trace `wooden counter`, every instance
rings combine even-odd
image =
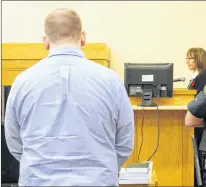
[[[11,85],[13,82],[16,76],[21,72],[30,67],[41,59],[46,57],[49,51],[45,50],[43,43],[3,43],[2,46],[2,84],[5,85]],[[111,53],[110,48],[104,43],[87,43],[82,49],[87,59],[93,60],[95,62],[107,67],[110,67],[110,63]]]
[[[158,150],[151,160],[152,160],[154,164],[154,168],[158,177],[158,186],[193,186],[194,180],[194,166],[193,151],[192,140],[191,138],[194,132],[192,128],[189,130],[185,127],[184,122],[185,115],[187,110],[187,105],[194,97],[197,92],[193,90],[179,89],[174,89],[174,94],[173,98],[160,98],[159,103],[159,117],[160,133],[159,146]],[[138,154],[141,142],[142,136],[141,132],[141,128],[144,115],[143,132],[143,143],[139,161],[145,161],[151,156],[155,149],[157,144],[158,125],[157,124],[157,107],[144,107],[142,110],[142,107],[136,107],[140,102],[140,98],[130,98],[134,110],[135,124],[135,141],[134,150],[131,156],[128,160],[124,167],[131,163],[135,163],[138,162]],[[156,99],[153,99],[154,103],[156,103]]]
[[[175,106],[177,105],[171,106],[166,106],[162,105],[164,106],[160,106],[159,105],[158,110],[187,110],[187,106],[185,105]],[[157,110],[157,107],[142,107],[134,105],[132,106],[133,110],[147,110],[145,111],[152,110]]]
[[[159,105],[162,106],[186,106],[189,101],[191,101],[192,97],[193,99],[195,94],[196,94],[196,90],[189,90],[181,88],[174,88],[173,93],[173,97],[171,98],[160,98],[159,101]],[[141,98],[139,97],[130,97],[131,104],[133,105],[137,105],[141,103]],[[155,103],[157,103],[157,98],[154,98],[153,101]]]

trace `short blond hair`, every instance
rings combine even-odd
[[[81,37],[82,27],[82,23],[80,18],[78,14],[74,10],[63,8],[59,8],[61,9],[57,9],[48,14],[49,15],[45,18],[44,29],[45,33],[49,39],[51,43],[58,43],[64,41],[70,41],[75,42],[79,41]]]
[[[202,48],[191,48],[189,49],[188,49],[187,53],[187,57],[194,58],[196,66],[198,70],[202,70],[206,69],[206,51]]]

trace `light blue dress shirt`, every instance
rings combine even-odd
[[[133,111],[123,84],[117,74],[110,69],[86,59],[81,50],[68,47],[62,47],[51,50],[47,57],[18,75],[13,84],[7,102],[5,120],[5,134],[8,147],[11,153],[16,159],[20,161],[20,169],[19,186],[25,186],[117,186],[118,184],[118,171],[132,153],[134,141],[134,120]]]

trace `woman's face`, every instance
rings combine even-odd
[[[196,70],[195,58],[194,58],[190,55],[189,54],[186,58],[186,63],[188,66],[189,70],[197,71]]]

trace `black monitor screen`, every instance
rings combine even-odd
[[[125,78],[124,76],[125,85],[127,92],[130,97],[142,97],[142,93],[150,94],[152,98],[153,97],[172,97],[173,95],[173,63],[125,63],[124,70]]]

